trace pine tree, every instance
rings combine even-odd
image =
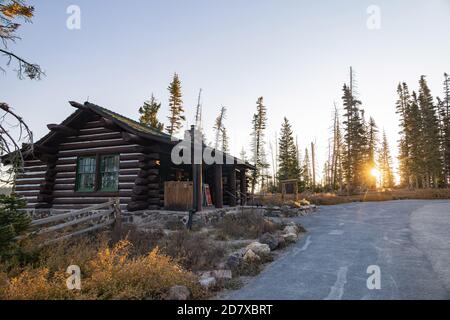
[[[376,177],[371,176],[371,170],[376,167],[376,160],[375,158],[377,146],[377,137],[378,129],[374,119],[371,116],[368,123],[367,136],[367,147],[368,145],[367,153],[367,157],[366,168],[365,172],[368,178],[368,186],[372,189],[376,188]]]
[[[185,121],[184,111],[182,98],[181,87],[181,83],[179,77],[177,73],[175,73],[172,81],[168,88],[169,94],[170,94],[169,101],[170,116],[168,117],[169,121],[169,125],[166,129],[167,133],[172,136],[179,132],[182,127],[182,121]]]
[[[411,104],[409,91],[406,83],[401,84],[399,83],[397,88],[397,92],[399,97],[396,103],[396,112],[400,117],[400,127],[399,154],[398,158],[399,162],[400,186],[406,186],[411,187],[412,183],[411,160],[410,156],[411,134],[410,130],[411,126],[410,121],[411,123]]]
[[[152,93],[150,100],[149,101],[145,101],[143,106],[139,108],[140,118],[140,123],[144,125],[155,129],[159,131],[160,132],[162,132],[164,127],[163,123],[159,122],[158,118],[157,117],[158,112],[161,106],[161,103],[157,102],[157,101]]]
[[[257,108],[256,112],[253,117],[252,124],[252,142],[251,146],[252,156],[251,160],[257,169],[252,171],[251,188],[253,194],[254,194],[258,181],[262,176],[265,169],[269,166],[266,159],[265,146],[265,131],[267,123],[266,107],[263,102],[263,97],[259,97],[257,101]]]
[[[279,140],[279,155],[278,162],[279,160],[278,179],[280,180],[295,179],[299,179],[299,168],[296,145],[295,145],[292,131],[291,126],[287,118],[285,117],[281,128],[281,132]]]
[[[343,168],[347,190],[349,192],[357,187],[361,187],[363,181],[365,141],[365,130],[362,119],[360,107],[361,102],[354,97],[349,87],[344,84],[343,91],[344,93],[342,98],[345,112],[344,117],[344,147]]]
[[[419,90],[419,97],[418,99],[423,121],[422,125],[423,133],[423,142],[425,173],[425,187],[437,187],[442,178],[442,174],[439,132],[439,122],[437,114],[437,109],[426,81],[425,76],[421,76],[419,83],[420,87]]]
[[[450,78],[448,74],[444,72],[444,95],[440,107],[441,132],[441,144],[442,154],[443,174],[444,186],[450,187]]]
[[[378,159],[380,174],[381,172],[381,188],[390,188],[394,187],[394,178],[392,166],[392,159],[390,154],[389,147],[386,135],[383,130],[383,135],[381,147],[379,154],[379,159]]]
[[[311,189],[312,185],[311,169],[311,165],[308,148],[305,148],[305,154],[303,160],[301,175],[301,179],[303,183],[305,189]]]

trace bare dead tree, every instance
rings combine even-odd
[[[25,1],[21,0],[2,0],[0,3],[0,41],[4,48],[0,48],[0,53],[6,60],[6,66],[9,67],[13,64],[16,65],[15,71],[16,70],[18,78],[21,79],[28,78],[32,80],[39,80],[45,74],[38,64],[32,63],[8,49],[9,43],[14,43],[21,38],[16,33],[21,25],[18,21],[30,22],[34,14],[34,7],[26,5]],[[4,68],[0,66],[0,70],[4,73],[6,72]]]
[[[9,107],[6,103],[0,102],[0,110],[2,114],[0,117],[0,156],[5,159],[6,166],[0,165],[0,184],[5,185],[9,185],[14,184],[16,174],[22,171],[25,158],[33,153],[33,136],[32,132],[24,120]]]

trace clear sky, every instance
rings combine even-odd
[[[442,95],[443,72],[450,72],[450,0],[371,0],[337,1],[263,0],[164,0],[157,1],[41,0],[31,2],[36,8],[34,23],[25,25],[19,30],[23,40],[9,48],[42,66],[47,74],[42,81],[18,80],[11,69],[0,76],[0,100],[7,102],[25,117],[38,139],[47,132],[46,124],[60,122],[73,111],[66,101],[89,101],[111,109],[132,118],[138,118],[137,108],[153,93],[162,102],[161,119],[166,122],[167,113],[168,85],[174,72],[179,73],[182,83],[186,114],[190,125],[193,121],[198,90],[203,87],[204,126],[209,139],[213,139],[212,126],[222,104],[228,107],[227,124],[232,152],[237,155],[242,147],[249,149],[251,120],[258,96],[263,96],[268,109],[269,124],[267,136],[272,140],[285,115],[289,119],[303,149],[314,139],[317,143],[320,164],[326,159],[326,148],[334,101],[341,107],[341,87],[348,79],[348,69],[351,64],[356,72],[359,96],[368,115],[373,116],[381,129],[386,128],[394,157],[397,153],[398,118],[395,113],[396,86],[399,81],[406,81],[412,90],[416,88],[420,75],[427,75],[433,95]],[[66,27],[67,7],[74,4],[81,8],[81,30],[70,30]],[[366,26],[369,15],[366,11],[370,5],[378,5],[381,11],[380,29],[371,30]]]

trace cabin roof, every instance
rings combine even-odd
[[[153,140],[158,142],[175,145],[182,140],[175,139],[169,135],[147,126],[143,125],[138,122],[113,111],[89,102],[82,104],[72,101],[68,102],[74,107],[78,109],[62,122],[61,125],[69,126],[77,120],[86,111],[90,111],[102,117],[113,121],[117,125],[126,131],[137,135],[145,139]],[[49,133],[37,141],[34,145],[41,145],[48,144],[58,133],[51,131]],[[233,157],[234,159],[239,161],[241,164],[250,169],[255,169],[255,167],[247,162],[243,161],[237,157]],[[2,157],[2,162],[7,158],[7,154]],[[209,148],[206,144],[205,147]]]

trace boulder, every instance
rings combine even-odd
[[[214,270],[213,273],[214,277],[218,280],[228,280],[232,279],[232,274],[231,270],[227,269],[223,269],[219,270]]]
[[[265,244],[269,246],[270,250],[275,250],[278,246],[279,245],[277,237],[275,235],[268,233],[266,233],[262,235],[259,240],[260,243]]]
[[[242,264],[243,260],[243,257],[245,253],[245,248],[244,250],[240,250],[232,253],[228,256],[226,264],[229,268],[235,268]]]
[[[203,277],[199,279],[199,281],[200,285],[205,288],[208,289],[212,287],[217,284],[216,278],[212,277]]]
[[[258,255],[262,255],[269,254],[271,250],[269,246],[269,245],[258,242],[253,242],[246,247],[247,251],[252,251],[256,254]]]
[[[250,249],[248,249],[243,258],[244,261],[248,262],[252,262],[259,261],[260,259],[260,257]]]
[[[296,233],[286,233],[288,234],[283,234],[283,237],[286,242],[296,242],[298,237]]]
[[[200,272],[200,278],[206,278],[213,277],[217,280],[229,280],[232,278],[232,274],[231,270],[227,269],[220,269],[216,270]]]
[[[293,222],[291,222],[284,228],[283,233],[285,234],[292,233],[299,234],[301,230],[299,226]]]
[[[185,286],[179,285],[174,285],[176,286],[172,286],[169,290],[169,293],[167,297],[167,300],[187,300],[189,299],[191,294],[189,289]]]

